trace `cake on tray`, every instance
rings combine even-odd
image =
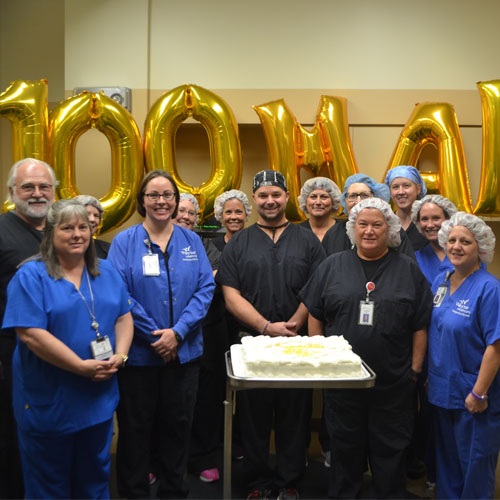
[[[353,352],[349,343],[341,336],[332,336],[328,337],[318,336],[306,337],[302,336],[290,337],[272,337],[259,335],[255,337],[247,336],[242,338],[241,353],[242,362],[247,376],[259,378],[360,378],[366,376],[362,366],[361,358]]]

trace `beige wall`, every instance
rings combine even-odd
[[[51,106],[73,93],[72,88],[84,86],[124,86],[132,88],[132,113],[142,133],[146,113],[163,92],[189,82],[208,88],[225,99],[233,110],[239,125],[243,159],[243,189],[249,193],[253,174],[269,165],[262,127],[252,106],[283,97],[301,124],[312,125],[321,94],[346,97],[352,141],[359,170],[381,180],[402,129],[417,102],[432,101],[449,102],[455,107],[463,138],[473,202],[477,200],[481,161],[481,107],[476,81],[500,78],[500,61],[492,55],[500,43],[496,22],[500,14],[500,4],[495,1],[425,0],[415,3],[386,0],[309,0],[255,0],[251,3],[228,0],[178,2],[173,0],[1,0],[1,92],[10,80],[48,78]],[[77,180],[80,191],[102,197],[109,188],[110,155],[108,141],[96,131],[89,131],[79,139],[76,155]],[[201,183],[209,174],[208,140],[201,126],[190,123],[181,126],[177,139],[177,157],[181,176],[193,185]],[[0,120],[0,173],[3,186],[10,159],[10,131],[6,120]],[[421,160],[421,166],[432,169],[436,163],[435,153],[428,147]],[[496,231],[500,223],[490,221]],[[135,215],[126,225],[138,221]],[[21,36],[28,32],[36,36]]]

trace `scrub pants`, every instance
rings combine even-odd
[[[113,432],[113,418],[104,422],[67,435],[45,436],[35,436],[19,431],[19,444],[23,470],[26,499],[109,499],[109,484],[111,460],[110,451]]]
[[[435,407],[435,431],[437,476],[436,480],[437,498],[450,499],[483,499],[494,498],[495,478],[495,472],[500,445],[500,415],[489,413],[489,407],[484,413],[472,415],[464,410],[451,410]]]
[[[151,444],[153,440],[157,443],[155,458],[158,462],[158,497],[163,499],[172,498],[186,498],[189,490],[184,478],[188,459],[191,429],[198,385],[199,369],[199,360],[181,365],[177,360],[161,366],[128,366],[118,372],[120,399],[117,411],[119,430],[117,446],[117,474],[119,495],[123,498],[149,498],[149,486],[148,475],[152,470]]]
[[[413,394],[415,390],[415,383],[409,380],[403,380],[388,387],[370,389],[348,390],[325,390],[325,414],[332,445],[332,465],[330,471],[329,498],[358,498],[367,456],[372,474],[373,498],[406,498],[406,455],[413,428]]]
[[[312,390],[306,389],[252,389],[239,392],[238,401],[240,411],[241,433],[245,459],[245,467],[249,480],[247,486],[249,491],[257,489],[288,488],[297,488],[299,482],[303,476],[305,468],[307,450],[310,439],[310,424],[312,401]],[[271,432],[274,420],[276,455],[276,474],[268,464]]]

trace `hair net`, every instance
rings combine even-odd
[[[467,228],[473,235],[478,245],[479,251],[479,260],[487,264],[493,260],[493,257],[496,239],[492,230],[483,220],[476,216],[465,212],[456,212],[450,219],[443,222],[438,233],[438,238],[440,246],[445,248],[452,228],[456,226],[462,226]]]
[[[421,189],[417,199],[423,198],[427,194],[427,189],[424,181],[418,170],[415,167],[402,165],[394,167],[387,172],[385,179],[385,183],[389,188],[394,179],[399,178],[405,178],[411,181],[417,185],[421,185]]]
[[[319,189],[327,192],[330,196],[332,200],[332,212],[337,212],[340,206],[341,191],[335,183],[331,179],[324,177],[315,177],[307,180],[302,187],[298,199],[300,208],[304,213],[308,213],[307,211],[306,202],[309,195],[314,191]]]
[[[380,183],[376,183],[374,179],[364,174],[359,173],[351,176],[347,178],[344,186],[344,190],[341,199],[341,203],[344,209],[344,212],[347,213],[346,204],[346,195],[349,188],[352,184],[357,183],[362,183],[368,186],[374,194],[374,196],[383,200],[389,203],[390,197],[390,191],[388,187],[384,184]]]
[[[196,213],[195,220],[195,225],[198,225],[199,219],[199,205],[197,200],[195,196],[189,193],[180,193],[179,203],[184,200],[190,201],[193,205]]]
[[[388,247],[394,248],[399,246],[401,242],[401,238],[400,234],[401,226],[399,218],[393,211],[389,204],[385,201],[379,198],[369,198],[361,201],[352,208],[349,214],[349,218],[347,222],[346,231],[349,238],[353,246],[355,245],[355,223],[360,212],[366,208],[374,208],[378,210],[383,214],[388,226]]]
[[[426,203],[432,203],[439,206],[444,212],[446,220],[448,219],[457,212],[457,209],[453,202],[444,197],[440,195],[427,195],[420,200],[415,201],[412,206],[411,219],[421,233],[420,220],[420,213],[422,206]]]
[[[227,191],[218,196],[217,197],[214,202],[214,215],[217,221],[222,221],[223,210],[226,202],[232,199],[237,199],[243,204],[246,214],[247,219],[251,214],[252,210],[247,195],[243,192],[234,188],[233,190]]]

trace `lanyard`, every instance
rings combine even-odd
[[[92,321],[91,324],[92,327],[95,331],[98,338],[102,337],[99,331],[99,324],[96,320],[94,312],[94,299],[91,285],[87,269],[85,267],[85,272],[91,298],[91,309],[89,306],[85,298],[78,287],[77,290],[78,293],[82,299],[88,311]]]

